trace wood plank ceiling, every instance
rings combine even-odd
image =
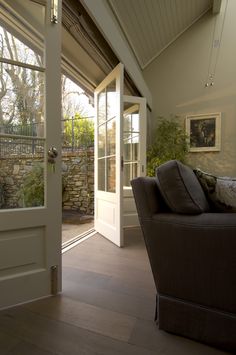
[[[110,6],[117,19],[124,34],[136,57],[139,64],[142,69],[146,67],[169,45],[205,13],[213,6],[213,0],[107,0]]]

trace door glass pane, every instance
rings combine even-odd
[[[131,115],[124,115],[124,132],[130,132],[131,130]]]
[[[0,26],[0,31],[1,45],[0,56],[3,58],[23,63],[37,66],[41,67],[43,64],[43,56],[41,52],[37,50],[30,48],[25,43],[9,32],[4,27]],[[40,6],[37,6],[41,12],[44,11],[44,7]],[[43,16],[43,12],[41,15]]]
[[[126,110],[124,114],[124,131],[123,135],[124,139],[123,141],[124,155],[124,186],[130,187],[130,181],[134,178],[138,176],[138,167],[140,163],[139,151],[140,139],[139,130],[140,126],[139,104],[130,104],[126,103]]]
[[[133,113],[132,116],[132,131],[135,132],[139,132],[139,113]]]
[[[116,190],[116,164],[115,157],[110,157],[112,158],[107,158],[107,191],[110,192],[115,192]]]
[[[131,186],[130,181],[135,178],[138,177],[138,163],[125,163],[124,166],[124,186],[129,187]]]
[[[115,155],[116,151],[116,122],[115,118],[107,122],[107,155],[109,156],[111,155]]]
[[[124,161],[131,161],[132,159],[132,149],[131,151],[132,145],[132,140],[130,139],[125,139],[124,142]]]
[[[0,46],[0,56],[2,59],[0,65],[0,175],[0,209],[7,209],[31,207],[44,206],[44,201],[45,163],[44,159],[45,133],[45,116],[44,111],[45,99],[45,77],[43,65],[43,53],[36,49],[29,41],[24,39],[22,34],[18,37],[17,32],[11,33],[1,25],[0,30],[1,45]],[[30,10],[37,12],[38,24],[44,26],[44,19],[45,7],[23,0],[22,3],[28,4]],[[37,66],[39,70],[30,68],[27,68],[27,64]],[[6,59],[16,62],[14,65],[6,62]],[[19,65],[24,62],[25,67]]]
[[[105,152],[106,142],[106,124],[102,124],[99,128],[98,126],[98,157],[103,157],[107,154]]]
[[[98,123],[99,125],[105,122],[106,120],[106,95],[104,90],[103,92],[99,93],[98,98]]]
[[[132,137],[132,160],[135,161],[139,160],[139,154],[138,156],[139,150],[139,134],[133,134]]]
[[[98,160],[98,190],[105,191],[105,158],[103,158]]]
[[[117,107],[116,90],[116,82],[114,81],[112,82],[111,82],[107,88],[107,120],[111,119],[112,118],[116,117]]]
[[[11,65],[4,63],[0,63],[0,72],[2,95],[0,102],[2,117],[1,115],[0,128],[0,133],[29,136],[44,137],[44,73],[29,69]]]
[[[136,178],[137,176],[138,178],[138,163],[133,163],[132,166],[132,179]]]
[[[130,186],[131,172],[131,164],[124,164],[124,186],[128,187]]]

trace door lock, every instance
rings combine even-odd
[[[55,171],[55,160],[58,155],[58,152],[56,148],[54,147],[50,147],[48,151],[48,163],[50,164],[53,171],[54,173]]]

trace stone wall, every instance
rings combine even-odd
[[[63,187],[63,208],[69,210],[77,210],[84,214],[93,215],[94,211],[94,153],[93,149],[91,149],[86,151],[82,151],[76,155],[72,153],[63,153],[62,165]]]
[[[93,149],[86,151],[81,151],[74,153],[63,153],[62,162],[63,194],[63,198],[62,209],[75,210],[83,214],[93,215],[94,211],[94,153]],[[19,196],[19,191],[22,184],[27,173],[31,170],[33,165],[42,163],[42,158],[33,157],[23,157],[19,158],[15,157],[7,157],[5,158],[0,158],[0,208],[15,208],[20,207]]]

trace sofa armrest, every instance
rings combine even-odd
[[[160,212],[163,210],[168,210],[159,191],[155,177],[139,177],[132,180],[131,183],[137,209],[138,214],[140,221],[144,218],[148,218],[155,214]]]
[[[142,226],[155,281],[159,293],[194,302],[205,306],[209,306],[229,312],[236,313],[236,227],[236,214],[232,213],[206,213],[191,216],[168,213],[161,213],[151,217],[142,219]]]

